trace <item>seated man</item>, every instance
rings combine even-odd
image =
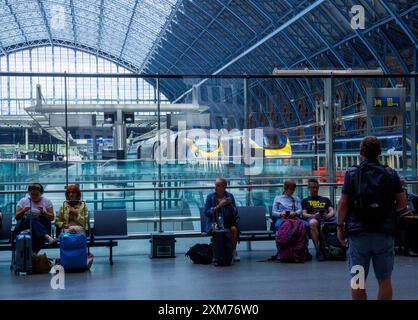
[[[324,261],[325,259],[319,247],[319,227],[321,223],[326,222],[335,222],[336,220],[334,210],[331,203],[330,199],[318,195],[319,191],[319,183],[317,179],[309,179],[308,184],[308,188],[310,192],[310,196],[302,200],[302,215],[305,220],[306,225],[310,227],[311,236],[316,250],[316,257],[318,261]]]
[[[236,249],[238,238],[238,234],[237,221],[238,213],[235,202],[234,196],[230,193],[226,191],[227,184],[227,180],[223,178],[218,178],[215,183],[215,191],[209,194],[207,197],[205,205],[205,216],[207,217],[206,232],[211,232],[212,228],[214,212],[219,216],[223,218],[223,224],[226,229],[230,229],[231,233],[233,253],[233,257],[234,261],[240,261],[240,258],[237,254]]]

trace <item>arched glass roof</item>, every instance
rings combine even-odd
[[[0,5],[0,43],[3,54],[24,48],[49,44],[54,44],[80,48],[86,51],[96,52],[115,62],[128,65],[131,69],[138,70],[143,63],[166,24],[171,14],[176,11],[177,0],[53,0],[4,0]]]
[[[271,74],[274,68],[287,69],[315,69],[380,68],[386,73],[410,72],[417,69],[418,2],[411,0],[182,0],[3,0],[0,4],[0,54],[6,54],[26,48],[50,45],[69,47],[95,54],[114,62],[135,73],[160,74],[244,74]],[[298,98],[312,111],[314,107],[315,92],[322,91],[319,81],[308,85],[298,80],[285,82],[276,81],[270,85],[260,84],[260,88],[272,102],[276,114],[280,114],[284,104],[296,113],[296,117],[288,121],[282,120],[284,125],[303,122],[303,115],[299,114]],[[175,101],[191,87],[190,83],[172,80],[161,82],[161,89],[168,99]],[[349,99],[348,104],[354,104],[358,97],[365,103],[365,85],[354,79],[351,84],[342,85],[343,95]],[[351,10],[354,5],[362,5],[365,13],[365,29],[353,29],[350,24],[352,16]],[[396,79],[389,79],[388,85],[396,87]],[[276,100],[278,91],[282,98]]]

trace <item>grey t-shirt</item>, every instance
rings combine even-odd
[[[45,211],[49,208],[52,208],[53,206],[52,202],[47,198],[42,196],[39,202],[29,201],[31,200],[27,197],[25,198],[23,198],[19,201],[17,206],[23,208],[30,206],[31,206],[31,208],[30,212],[35,215],[39,215],[40,211],[38,207],[42,207]],[[29,213],[29,211],[25,213],[25,215]]]

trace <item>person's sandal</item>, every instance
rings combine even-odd
[[[56,243],[57,241],[57,240],[49,236],[47,239],[48,243],[46,244],[51,245],[52,245]]]

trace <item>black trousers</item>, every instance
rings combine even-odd
[[[395,237],[395,245],[402,247],[405,250],[411,250],[418,251],[418,219],[413,219],[405,217],[399,217],[397,220],[397,231]]]

